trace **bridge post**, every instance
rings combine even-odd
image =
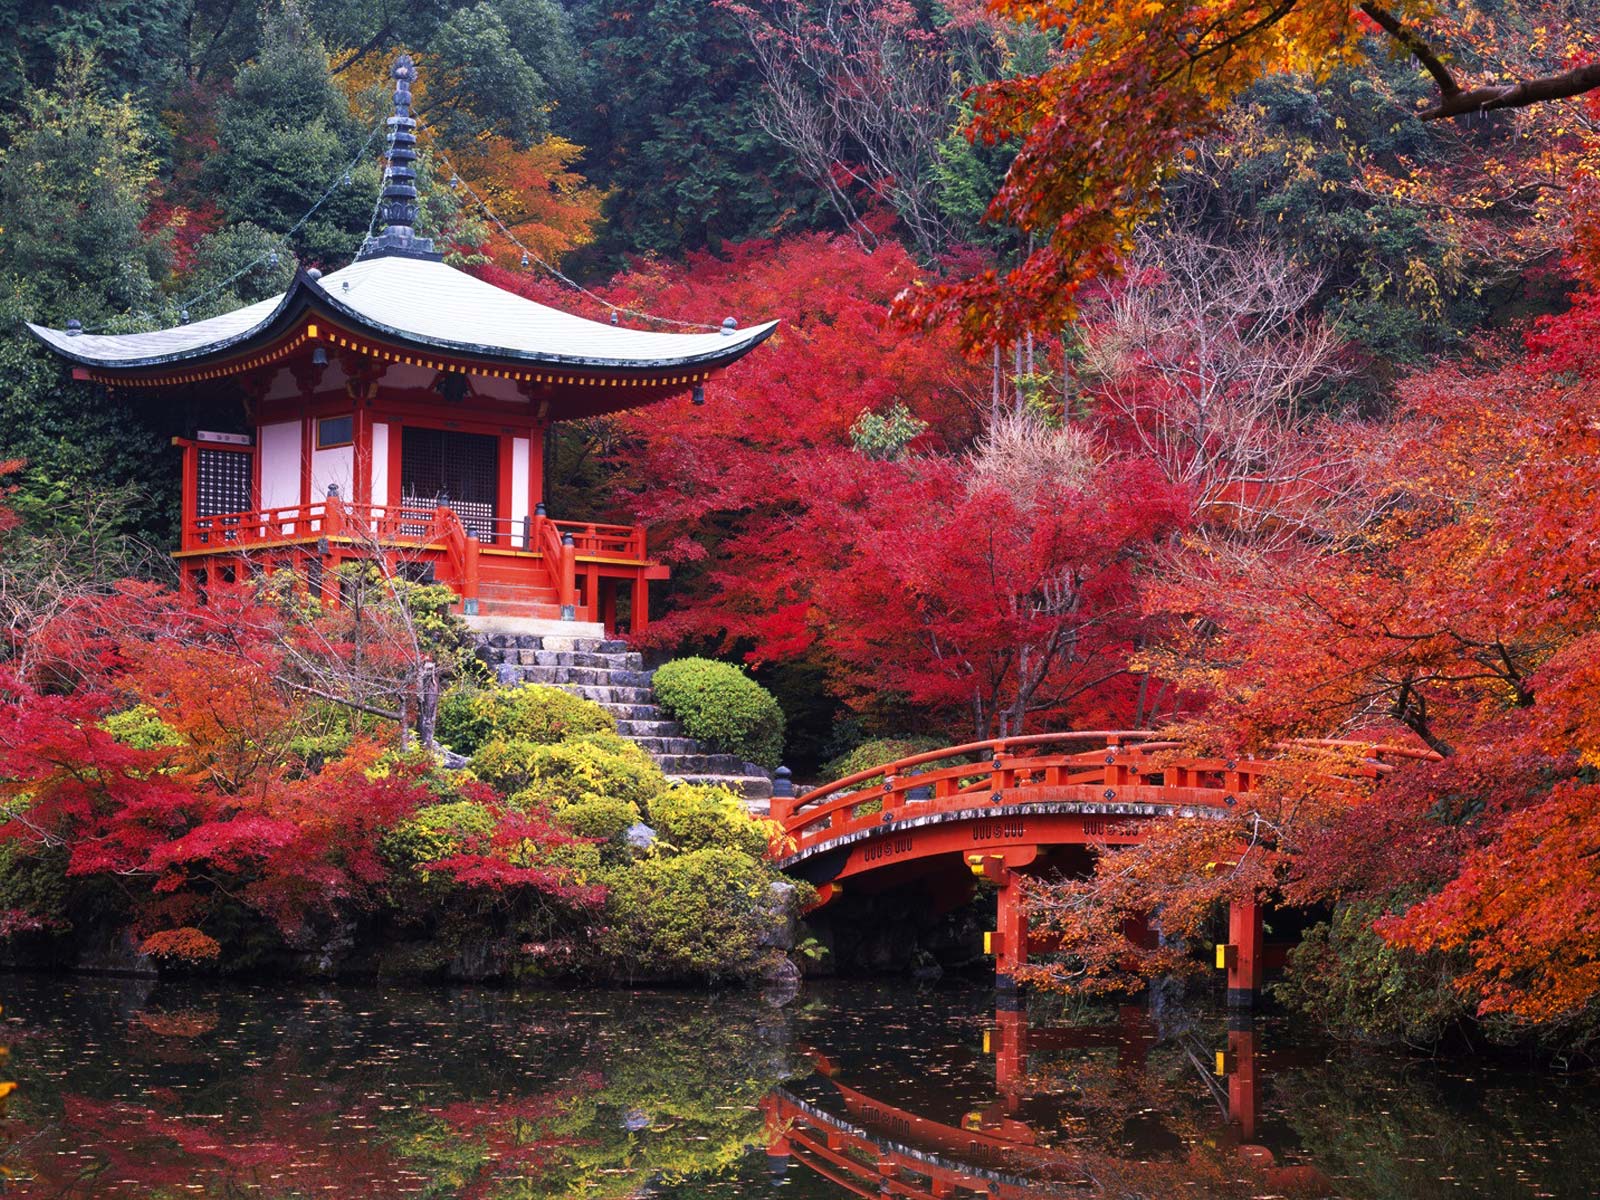
[[[770,1095],[761,1102],[763,1110],[767,1140],[767,1151],[768,1169],[774,1183],[783,1183],[787,1174],[792,1157],[788,1124],[784,1119],[776,1099]]]
[[[1257,1111],[1257,1081],[1255,1039],[1252,1016],[1246,1013],[1230,1018],[1226,1061],[1227,1071],[1229,1120],[1239,1126],[1241,1139],[1245,1142],[1254,1142]]]
[[[1026,965],[1028,956],[1028,927],[1023,908],[1021,879],[1018,873],[1006,867],[1000,867],[997,897],[997,924],[995,936],[996,987],[1003,992],[1015,992],[1020,986],[1016,977],[1020,968]]]
[[[1026,1038],[1028,1030],[1026,1013],[1019,1007],[999,1003],[995,1015],[996,1023],[991,1035],[985,1034],[986,1049],[993,1053],[996,1090],[1003,1096],[1011,1096],[1024,1081],[1027,1058]]]
[[[1261,907],[1256,901],[1229,903],[1229,930],[1227,946],[1218,949],[1224,961],[1218,964],[1227,968],[1227,1005],[1231,1008],[1252,1008],[1256,1006],[1263,975],[1264,934]]]

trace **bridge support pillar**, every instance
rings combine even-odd
[[[1028,927],[1022,904],[1022,888],[1020,874],[1008,868],[1002,867],[998,870],[997,921],[993,947],[995,960],[997,989],[1003,992],[1016,992],[1020,986],[1017,976],[1020,968],[1026,965],[1028,956]]]
[[[1257,1079],[1254,1029],[1250,1023],[1254,1018],[1248,1014],[1239,1014],[1230,1018],[1226,1059],[1228,1091],[1228,1115],[1231,1122],[1239,1126],[1241,1139],[1247,1143],[1255,1140],[1257,1110]]]
[[[996,1025],[991,1035],[986,1033],[986,1047],[994,1056],[996,1090],[1003,1096],[1012,1097],[1024,1081],[1027,1058],[1026,1042],[1028,1029],[1026,1014],[1018,1007],[1000,1003],[996,1009]]]
[[[1255,902],[1236,902],[1230,904],[1228,942],[1225,948],[1227,976],[1227,1005],[1231,1008],[1252,1008],[1257,1005],[1263,976],[1264,933],[1261,906]]]

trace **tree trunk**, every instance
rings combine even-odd
[[[436,749],[436,728],[439,697],[439,679],[436,664],[430,659],[425,659],[419,668],[418,687],[418,712],[417,729],[421,744],[431,750]]]

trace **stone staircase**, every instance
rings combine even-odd
[[[600,704],[615,717],[618,732],[646,750],[669,778],[691,783],[717,784],[740,794],[753,811],[765,812],[772,796],[772,778],[765,770],[731,755],[716,753],[691,737],[655,703],[650,671],[644,669],[642,657],[621,641],[607,640],[598,626],[578,625],[572,633],[497,632],[485,629],[478,632],[478,654],[494,671],[501,686],[515,686],[525,683],[554,686]]]

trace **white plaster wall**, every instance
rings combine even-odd
[[[263,508],[279,508],[292,507],[301,503],[301,480],[302,426],[300,420],[260,426],[258,439],[260,459],[261,491],[260,501]]]
[[[371,480],[371,500],[374,505],[385,505],[389,503],[389,424],[379,422],[372,425]]]
[[[520,521],[530,513],[529,499],[530,477],[530,438],[518,437],[512,443],[511,486],[511,516],[513,524],[514,536],[521,535]]]
[[[313,503],[321,502],[326,498],[329,485],[337,484],[342,498],[348,501],[353,500],[354,448],[350,445],[327,449],[313,449],[311,464],[311,498]]]

